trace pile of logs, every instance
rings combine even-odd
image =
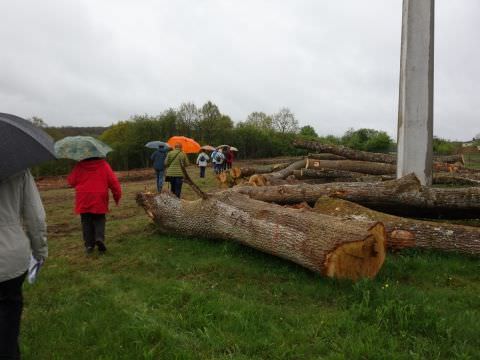
[[[257,167],[234,168],[217,176],[225,190],[212,194],[203,193],[184,172],[186,182],[191,184],[201,199],[193,201],[180,200],[167,193],[156,194],[142,193],[137,195],[137,201],[162,232],[198,237],[233,240],[296,263],[326,276],[354,279],[375,276],[383,264],[387,250],[396,251],[412,247],[456,252],[476,256],[480,255],[480,227],[457,225],[445,222],[439,222],[437,218],[480,218],[480,177],[478,173],[464,169],[463,159],[459,156],[441,157],[435,158],[435,183],[462,185],[463,187],[426,187],[421,185],[414,174],[395,180],[395,157],[389,154],[378,154],[354,150],[344,147],[297,140],[296,146],[321,152],[302,158],[295,158],[282,162],[265,163]],[[436,221],[417,220],[411,217],[436,218]]]

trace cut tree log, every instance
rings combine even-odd
[[[396,163],[396,157],[389,154],[377,153],[355,150],[344,146],[338,145],[333,145],[325,144],[315,141],[299,140],[295,140],[292,144],[296,147],[311,150],[322,153],[329,153],[344,157],[345,158],[354,160],[392,164]]]
[[[301,159],[291,164],[287,167],[281,170],[266,174],[256,174],[251,176],[249,180],[250,185],[259,186],[271,185],[275,183],[275,180],[280,180],[285,179],[289,176],[293,174],[293,171],[306,167],[306,159]]]
[[[228,190],[241,193],[258,200],[281,204],[291,204],[304,202],[313,203],[321,196],[331,196],[354,202],[374,209],[399,215],[454,218],[480,218],[480,187],[456,188],[435,188],[422,186],[413,173],[397,180],[371,183],[358,182],[318,184],[314,185],[306,184],[272,186],[264,187],[253,187],[239,186]]]
[[[374,162],[360,161],[348,160],[340,160],[336,161],[332,160],[325,160],[307,159],[306,168],[310,168],[317,169],[321,168],[326,169],[333,169],[349,171],[366,174],[379,175],[396,174],[396,166],[391,164],[382,163]]]
[[[415,246],[419,248],[432,249],[444,251],[453,251],[476,256],[480,255],[480,227],[464,226],[445,223],[419,220],[395,216],[375,211],[354,203],[344,200],[326,197],[321,197],[316,203],[314,207],[314,211],[327,215],[343,217],[370,222],[375,221],[381,221],[385,226],[387,233],[387,247],[396,250]]]
[[[307,169],[294,170],[293,174],[296,179],[302,180],[311,179],[320,179],[329,180],[327,182],[344,182],[359,181],[368,182],[381,181],[394,180],[394,176],[390,175],[372,176],[356,172],[332,169],[312,169]],[[442,172],[442,173],[433,173],[433,184],[438,185],[472,186],[480,186],[480,180],[472,179],[455,174]]]
[[[280,164],[276,164],[267,166],[255,167],[235,167],[229,170],[230,174],[233,178],[249,177],[255,174],[265,174],[278,171],[284,169],[292,163],[282,163]]]
[[[340,145],[335,145],[323,144],[317,141],[295,140],[293,144],[295,147],[316,151],[322,153],[331,153],[349,159],[354,160],[385,163],[392,164],[396,164],[396,155],[380,153],[376,153],[356,150]],[[454,164],[457,163],[464,165],[464,160],[462,155],[449,155],[447,156],[434,156],[433,159],[434,162]]]
[[[293,262],[326,276],[356,280],[365,277],[373,278],[382,267],[385,257],[385,241],[386,237],[384,226],[380,223],[371,224],[345,221],[337,218],[307,211],[288,208],[255,200],[244,195],[232,192],[221,192],[193,201],[180,200],[169,193],[154,194],[150,193],[137,193],[137,203],[144,208],[147,214],[155,222],[160,232],[192,237],[232,240]]]
[[[310,153],[309,155],[308,153],[308,158],[312,159],[323,160],[346,160],[346,158],[344,157],[333,154],[325,153]]]

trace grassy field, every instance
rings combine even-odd
[[[150,182],[132,182],[123,184],[125,195],[121,206],[112,208],[107,225],[107,255],[86,257],[83,252],[79,217],[72,215],[73,191],[68,189],[44,190],[42,194],[48,215],[50,255],[35,285],[25,285],[25,307],[21,340],[24,359],[333,359],[479,359],[480,348],[480,260],[458,255],[411,251],[389,256],[378,277],[373,281],[348,282],[325,279],[293,264],[233,243],[159,235],[142,210],[135,205],[135,192],[153,188],[153,175]],[[205,190],[216,186],[210,171],[208,180],[199,183]],[[186,185],[185,197],[191,199],[195,197]]]

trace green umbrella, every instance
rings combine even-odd
[[[60,140],[55,143],[55,153],[58,158],[66,158],[78,161],[94,157],[105,157],[112,150],[109,146],[94,138],[89,136],[69,136],[71,137],[66,137]]]

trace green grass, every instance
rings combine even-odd
[[[465,165],[467,168],[476,169],[480,169],[480,153],[476,153],[472,154],[466,154],[464,155]]]
[[[83,253],[79,218],[72,215],[73,194],[71,190],[49,190],[42,193],[50,223],[50,255],[35,286],[25,285],[25,306],[21,342],[24,359],[368,359],[477,359],[480,347],[480,260],[458,255],[411,251],[389,256],[376,280],[353,283],[323,278],[296,265],[234,243],[158,235],[144,213],[134,202],[134,193],[155,186],[152,182],[124,183],[125,197],[121,207],[112,209],[107,225],[108,255],[86,257]],[[216,186],[210,173],[209,178],[200,185],[207,190]],[[194,198],[191,190],[185,187],[186,198]]]

